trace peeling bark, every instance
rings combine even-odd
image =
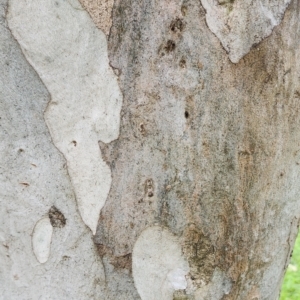
[[[11,0],[7,16],[8,22],[13,34],[19,43],[26,57],[42,79],[52,96],[45,112],[45,118],[55,145],[64,155],[67,161],[68,169],[74,188],[80,213],[83,220],[95,234],[100,211],[104,204],[110,188],[111,180],[110,169],[102,159],[97,140],[108,143],[117,138],[119,133],[119,120],[122,98],[115,76],[108,63],[106,38],[103,33],[97,30],[85,11],[77,9],[80,5],[77,0],[57,2],[53,1],[28,1],[22,4],[18,1]],[[27,22],[30,18],[35,19],[35,23]],[[47,35],[47,39],[42,38]]]
[[[278,1],[277,0],[273,1],[248,0],[244,1],[230,0],[201,0],[201,2],[206,11],[206,18],[207,24],[210,29],[220,40],[225,50],[229,53],[229,57],[232,62],[236,63],[245,55],[249,52],[252,46],[257,44],[263,39],[271,34],[275,26],[279,25],[282,20],[285,11],[291,1],[290,0]]]
[[[24,56],[18,43],[11,34],[6,20],[7,0],[0,0],[0,147],[1,151],[0,160],[0,177],[1,181],[0,202],[0,299],[14,299],[18,300],[41,299],[96,299],[105,293],[105,277],[103,264],[92,240],[92,234],[90,230],[83,222],[78,211],[72,185],[67,171],[65,159],[54,145],[44,119],[44,112],[50,99],[50,95],[40,78]],[[64,216],[66,220],[65,226],[53,226],[53,232],[51,242],[51,249],[48,259],[45,263],[41,263],[35,258],[33,243],[34,236],[33,231],[37,222],[48,215],[55,223]],[[53,206],[61,213],[53,215],[53,211],[49,212]]]
[[[9,299],[143,299],[277,300],[281,284],[299,226],[300,212],[299,194],[300,162],[300,101],[299,5],[297,1],[269,1],[262,5],[259,1],[165,0],[119,0],[102,2],[89,0],[70,0],[25,1],[10,0],[7,13],[7,1],[0,0],[1,16],[0,43],[1,67],[1,108],[2,144],[1,177],[3,184],[0,216],[10,215],[0,228],[0,263],[4,270],[0,275],[2,297]],[[108,50],[105,36],[91,20],[108,35]],[[46,108],[45,118],[51,133],[46,128],[43,113]],[[39,231],[48,233],[39,240]]]

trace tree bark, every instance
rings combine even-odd
[[[0,0],[1,16],[0,36],[1,74],[1,190],[0,265],[1,298],[6,299],[195,299],[227,300],[232,299],[269,300],[278,299],[281,285],[299,227],[300,213],[300,129],[300,51],[299,1],[270,1],[264,5],[257,1],[169,0],[117,0],[113,1],[79,0],[38,1]]]

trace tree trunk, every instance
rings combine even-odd
[[[268,300],[278,299],[282,280],[290,257],[299,226],[300,126],[300,6],[297,0],[259,2],[255,0],[139,0],[55,0],[0,0],[0,63],[1,147],[0,266],[1,299],[131,299],[154,300],[184,299],[227,300],[231,299]]]

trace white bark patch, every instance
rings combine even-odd
[[[195,293],[195,299],[200,300],[220,300],[225,297],[224,296],[224,295],[228,295],[231,289],[232,284],[230,279],[229,278],[224,272],[217,268],[216,268],[214,272],[210,282],[206,285],[203,287],[198,289]]]
[[[187,287],[187,282],[184,276],[189,272],[189,268],[188,264],[182,255],[180,245],[177,239],[167,229],[156,226],[148,228],[142,232],[135,244],[133,251],[133,275],[135,284],[142,300],[155,300],[160,299],[164,300],[173,299],[173,291],[184,289]]]
[[[202,4],[206,11],[206,18],[207,24],[211,31],[218,37],[226,51],[229,53],[229,58],[233,63],[237,63],[242,57],[248,53],[253,45],[258,43],[272,33],[273,28],[281,22],[285,11],[291,0],[281,0],[283,1],[273,0],[266,1],[258,0],[201,0]]]
[[[33,251],[37,259],[40,263],[46,263],[50,255],[51,241],[52,240],[53,228],[50,221],[49,217],[44,217],[37,222],[34,228],[32,236],[32,243]]]
[[[122,102],[122,96],[115,76],[109,65],[107,49],[106,37],[94,24],[87,13],[81,7],[77,0],[44,0],[46,1],[32,0],[25,1],[11,0],[7,17],[10,29],[19,43],[26,57],[42,79],[51,94],[52,99],[45,113],[45,118],[55,145],[64,155],[67,161],[68,169],[74,188],[80,213],[85,224],[95,233],[100,211],[106,200],[111,184],[111,171],[102,158],[98,144],[99,140],[107,144],[119,136],[120,113]]]

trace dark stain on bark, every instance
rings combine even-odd
[[[48,214],[49,216],[50,221],[52,226],[55,227],[61,228],[65,226],[66,224],[66,219],[62,212],[54,206],[52,206],[49,210]]]

